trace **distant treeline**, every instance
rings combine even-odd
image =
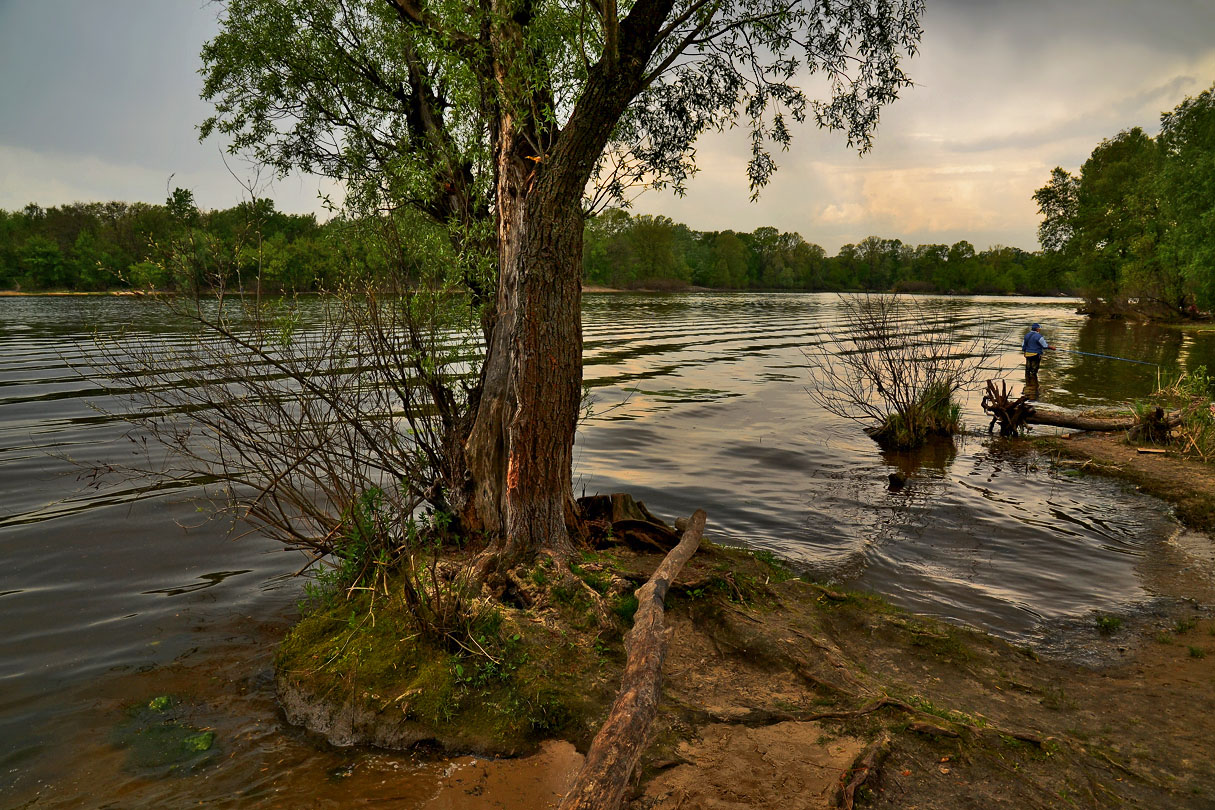
[[[829,257],[821,246],[806,242],[800,235],[763,226],[751,233],[728,231],[699,232],[663,216],[634,216],[611,208],[588,222],[584,245],[584,278],[587,283],[612,287],[677,288],[689,285],[718,289],[791,290],[895,290],[909,292],[1005,293],[1052,294],[1071,288],[1065,265],[1056,257],[1032,253],[1016,248],[998,246],[979,252],[969,243],[910,245],[898,240],[871,236],[858,243],[844,245],[836,256]]]
[[[126,288],[186,289],[210,284],[219,277],[249,285],[256,279],[263,289],[306,291],[334,288],[356,268],[374,267],[382,246],[372,244],[374,229],[357,228],[341,219],[319,224],[314,215],[289,215],[274,210],[273,201],[263,199],[222,210],[199,211],[188,191],[178,188],[163,205],[139,203],[79,203],[45,209],[33,204],[18,212],[0,211],[0,289],[97,291]],[[587,221],[584,253],[584,280],[589,284],[622,288],[679,289],[690,286],[746,290],[894,290],[915,292],[1052,294],[1072,287],[1061,254],[1034,254],[1007,246],[978,251],[969,243],[911,245],[874,236],[842,247],[835,257],[798,235],[764,227],[747,234],[730,231],[700,232],[661,216],[634,216],[612,208]]]
[[[1045,254],[1073,267],[1077,284],[1094,311],[1115,314],[1129,310],[1153,316],[1192,315],[1215,306],[1215,97],[1215,87],[1181,103],[1161,117],[1161,131],[1154,139],[1136,126],[1101,142],[1075,176],[1062,168],[1054,168],[1049,183],[1033,195],[1044,218],[1038,234]]]
[[[310,290],[338,282],[360,246],[337,232],[344,223],[318,224],[314,215],[290,215],[275,211],[272,200],[260,199],[223,210],[199,211],[189,191],[177,188],[164,205],[116,202],[82,203],[46,208],[33,204],[18,212],[0,211],[0,289],[100,291],[127,287],[177,289],[209,284],[220,274],[229,277],[260,278],[262,285],[273,289]]]

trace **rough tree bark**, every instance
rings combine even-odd
[[[1085,431],[1117,431],[1130,430],[1140,424],[1140,420],[1135,416],[1117,417],[1093,417],[1033,408],[1025,419],[1027,423],[1069,428]],[[1180,416],[1176,414],[1164,414],[1162,410],[1157,418],[1164,427],[1173,427],[1180,423]]]
[[[582,369],[581,303],[582,193],[619,117],[640,88],[643,74],[672,0],[639,0],[621,24],[618,53],[595,65],[565,127],[559,131],[529,110],[545,109],[552,99],[532,99],[530,88],[520,89],[509,67],[518,56],[527,20],[517,8],[503,9],[494,36],[495,72],[503,99],[497,126],[496,162],[499,274],[496,320],[488,347],[477,414],[465,447],[473,493],[464,516],[468,526],[482,531],[494,541],[482,561],[483,572],[505,569],[542,551],[563,562],[573,553],[570,528],[579,526],[578,509],[572,495],[572,451],[581,397]]]

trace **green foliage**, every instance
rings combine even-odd
[[[1056,258],[999,245],[978,253],[968,241],[952,245],[907,245],[898,240],[870,236],[857,245],[844,245],[836,257],[828,257],[822,247],[807,242],[797,233],[780,233],[774,228],[764,226],[749,234],[731,231],[698,232],[665,217],[631,216],[620,209],[608,209],[587,221],[584,238],[583,279],[589,284],[620,288],[669,289],[692,285],[714,289],[801,290],[893,290],[907,292],[1001,293],[1050,294],[1066,289],[1069,283]]]
[[[223,283],[274,291],[333,290],[352,277],[383,265],[384,231],[370,222],[337,218],[321,226],[313,216],[277,213],[269,199],[208,212],[193,208],[192,197],[170,197],[164,206],[112,203],[45,209],[34,220],[20,212],[0,212],[0,288],[102,290],[128,287],[166,290]],[[616,208],[586,219],[582,275],[586,283],[621,288],[677,289],[692,285],[715,289],[806,290],[894,289],[907,292],[1055,293],[1069,286],[1057,258],[998,246],[977,253],[971,244],[909,246],[896,239],[867,238],[858,245],[845,245],[834,258],[799,235],[764,226],[751,233],[699,232],[663,216],[632,216]],[[488,286],[491,262],[475,271],[462,266],[470,257],[456,255],[445,228],[407,211],[398,213],[400,231],[411,234],[405,258],[415,279],[426,276],[426,265],[458,269],[462,286],[466,272],[484,276],[477,285]]]
[[[1075,177],[1060,167],[1053,169],[1049,183],[1033,194],[1043,218],[1038,236],[1045,252],[1072,267],[1092,311],[1113,314],[1132,311],[1153,316],[1178,317],[1215,305],[1215,245],[1209,237],[1215,227],[1215,98],[1209,89],[1161,115],[1161,132],[1155,139],[1136,127],[1101,141]]]
[[[1169,214],[1173,224],[1164,241],[1170,259],[1176,263],[1197,305],[1203,308],[1215,307],[1215,242],[1210,238],[1215,229],[1215,87],[1182,102],[1173,110],[1162,115],[1161,132],[1157,139],[1164,156],[1161,179],[1169,205]]]
[[[473,595],[469,582],[470,568],[464,563],[444,559],[444,555],[460,548],[461,539],[450,534],[451,516],[431,509],[420,522],[411,514],[401,514],[401,502],[376,487],[361,493],[344,514],[341,535],[332,542],[331,550],[311,582],[305,583],[305,596],[299,605],[304,615],[315,615],[348,602],[357,594],[366,593],[372,611],[378,599],[388,597],[390,580],[401,595],[404,612],[408,615],[411,631],[435,644],[454,650],[467,650],[480,637],[497,633],[501,618],[491,606]]]
[[[230,0],[220,20],[220,31],[203,49],[204,98],[215,104],[215,114],[202,125],[202,135],[223,134],[234,152],[248,152],[284,174],[296,168],[342,180],[359,211],[384,198],[452,227],[454,241],[471,245],[462,232],[489,220],[497,172],[496,138],[521,133],[533,150],[551,153],[563,130],[584,131],[589,124],[610,137],[604,154],[589,154],[596,200],[626,201],[635,185],[681,188],[695,168],[693,145],[703,132],[741,123],[751,132],[751,156],[746,172],[753,188],[763,187],[776,167],[772,151],[789,147],[794,123],[812,117],[822,127],[845,132],[851,145],[868,148],[882,108],[910,84],[901,63],[919,47],[921,0],[847,0],[825,5],[752,0],[708,5],[687,0],[662,6],[555,4],[527,6],[432,3],[413,11],[392,3],[364,0],[335,4],[321,0]],[[808,72],[827,77],[827,98],[813,99],[795,82]],[[591,103],[578,103],[604,77],[617,86]]]
[[[1146,406],[1136,403],[1136,413],[1157,406],[1180,411],[1182,422],[1171,430],[1173,442],[1182,452],[1191,454],[1204,461],[1215,460],[1215,400],[1215,382],[1209,374],[1205,366],[1199,366],[1189,372],[1183,373],[1174,381],[1153,394],[1150,405]]]
[[[1113,615],[1102,614],[1096,617],[1095,623],[1099,632],[1104,635],[1110,635],[1118,631],[1122,626],[1123,622],[1121,618]]]
[[[37,234],[27,239],[18,250],[17,257],[16,280],[19,287],[31,289],[63,288],[68,280],[66,264],[59,244],[43,235]]]
[[[365,233],[352,240],[349,225],[339,219],[320,226],[313,215],[289,215],[276,212],[270,200],[259,200],[223,210],[199,211],[188,190],[175,189],[164,205],[112,203],[81,203],[45,209],[31,205],[23,212],[0,212],[0,287],[31,291],[53,289],[96,291],[129,287],[168,290],[231,284],[276,291],[308,291],[336,287],[356,261],[343,261],[351,253],[367,254],[376,250]]]

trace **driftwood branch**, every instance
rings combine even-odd
[[[1106,418],[1081,416],[1064,412],[1042,410],[1034,408],[1026,420],[1030,423],[1091,431],[1115,431],[1130,430],[1140,425],[1140,420],[1134,416]],[[1180,423],[1180,414],[1165,414],[1160,408],[1154,416],[1164,427],[1174,427]]]
[[[661,693],[661,671],[670,633],[664,622],[665,598],[672,582],[700,545],[707,514],[697,509],[677,546],[669,552],[648,582],[635,592],[639,603],[632,628],[626,636],[627,660],[619,693],[604,724],[590,746],[585,763],[572,788],[559,806],[559,810],[614,810],[622,805],[624,794],[644,748],[649,727],[656,713]]]

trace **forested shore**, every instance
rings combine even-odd
[[[980,251],[968,241],[914,245],[876,235],[841,247],[835,256],[799,235],[764,226],[750,232],[696,230],[669,218],[609,208],[585,221],[582,273],[584,284],[623,289],[688,289],[836,291],[878,290],[904,292],[983,294],[1079,294],[1093,313],[1171,318],[1196,315],[1215,304],[1215,262],[1210,231],[1215,202],[1215,101],[1210,90],[1185,100],[1161,117],[1161,132],[1153,137],[1136,126],[1100,142],[1076,174],[1058,166],[1034,196],[1041,214],[1039,252],[998,245]],[[388,260],[382,230],[340,216],[322,224],[315,215],[277,212],[271,199],[259,199],[221,210],[199,210],[190,191],[178,188],[161,204],[90,201],[46,208],[32,203],[20,211],[0,211],[0,289],[98,291],[130,288],[183,289],[239,280],[263,289],[302,292],[337,288],[355,269],[372,272]],[[397,230],[419,234],[435,225],[420,221]],[[395,247],[408,252],[427,240],[419,238]],[[415,264],[435,260],[419,246]]]
[[[177,189],[164,205],[116,202],[75,204],[45,208],[32,204],[21,211],[0,211],[0,289],[98,291],[132,288],[183,289],[214,278],[219,270],[265,289],[302,292],[336,288],[352,266],[374,267],[382,249],[374,229],[358,228],[340,217],[321,224],[315,216],[277,212],[271,200],[263,199],[222,210],[200,211],[187,190]],[[684,289],[690,287],[736,290],[887,290],[925,292],[1056,294],[1074,287],[1063,260],[1002,245],[979,251],[970,243],[911,245],[896,239],[873,236],[841,248],[835,257],[799,235],[764,226],[752,232],[698,231],[664,216],[636,215],[610,208],[586,222],[582,273],[585,284],[627,289]]]
[[[0,210],[0,289],[27,291],[100,291],[124,289],[189,289],[197,285],[210,286],[219,273],[261,280],[262,286],[272,289],[306,291],[339,284],[363,246],[360,240],[343,237],[350,223],[337,219],[321,225],[313,214],[293,215],[276,211],[271,200],[261,199],[221,210],[199,211],[189,190],[176,189],[163,205],[138,202],[82,202],[46,208],[33,203],[16,212]]]

